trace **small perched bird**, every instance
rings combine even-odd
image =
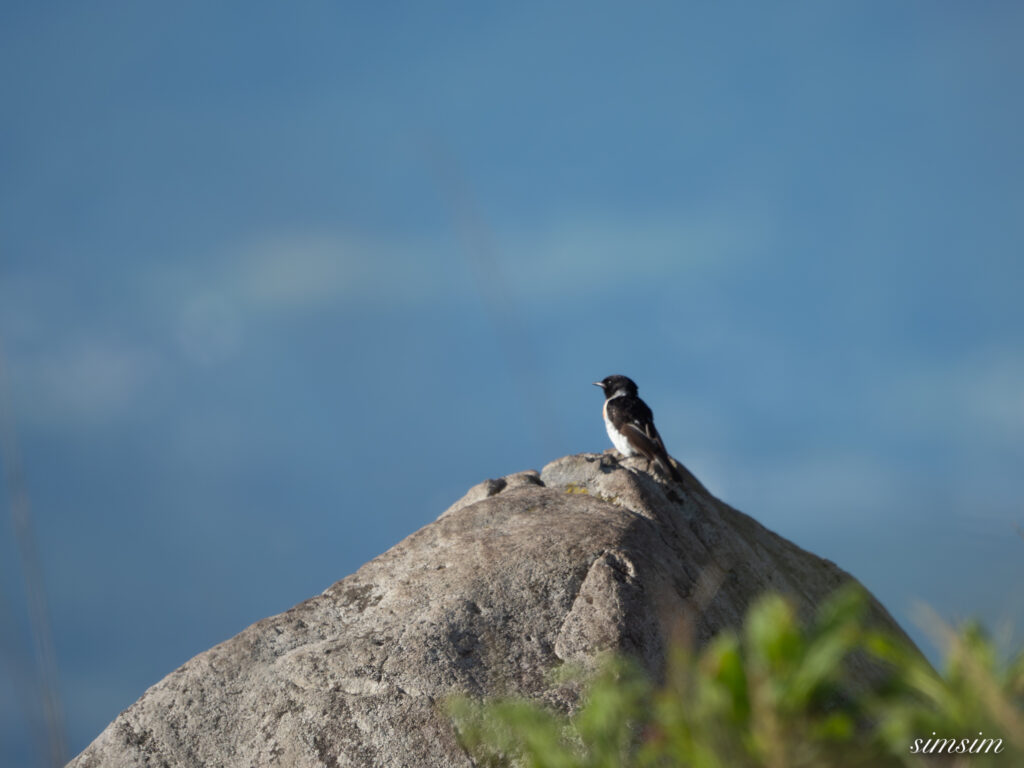
[[[603,408],[603,416],[607,432],[615,448],[627,457],[641,455],[656,465],[663,475],[677,481],[683,480],[680,473],[669,456],[654,424],[652,411],[638,395],[637,385],[627,377],[619,375],[611,375],[593,384],[603,389],[606,398]]]

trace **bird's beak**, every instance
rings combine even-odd
[[[597,386],[603,389],[604,387],[603,383],[601,382],[593,382],[592,384],[595,386]]]

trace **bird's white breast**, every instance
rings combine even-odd
[[[626,438],[617,431],[608,416],[607,409],[608,401],[606,400],[603,410],[603,417],[607,433],[613,444],[616,449],[625,456],[634,456],[639,455]]]

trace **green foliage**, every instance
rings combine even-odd
[[[868,638],[868,645],[874,655],[885,660],[899,671],[896,681],[900,687],[898,692],[876,698],[873,704],[879,718],[878,735],[893,751],[919,738],[926,739],[935,735],[942,738],[1002,738],[1006,744],[1003,752],[989,764],[996,765],[1024,765],[1024,651],[1008,661],[1001,661],[990,638],[978,623],[968,623],[957,633],[942,625],[937,625],[946,647],[946,663],[942,674],[937,673],[925,660],[905,646],[882,634],[876,634]]]
[[[644,718],[654,687],[635,664],[626,659],[608,657],[598,673],[588,681],[587,695],[575,715],[571,718],[522,699],[502,699],[481,704],[466,698],[455,698],[448,703],[449,712],[457,724],[460,737],[482,767],[511,765],[510,757],[521,756],[524,765],[533,768],[613,768],[626,765],[636,741],[634,729]]]
[[[945,673],[940,674],[900,636],[867,626],[868,597],[851,585],[836,592],[807,627],[801,623],[792,604],[778,595],[767,594],[750,608],[741,632],[722,632],[699,650],[679,644],[670,651],[663,682],[656,684],[631,660],[610,656],[587,681],[579,708],[570,716],[520,698],[478,702],[463,697],[448,701],[448,709],[463,744],[481,766],[526,766],[530,768],[852,768],[863,766],[924,766],[928,738],[973,739],[976,734],[1002,739],[1001,754],[958,756],[972,765],[1024,765],[1024,653],[1001,663],[991,641],[979,627],[971,624],[958,633],[945,629],[948,651]],[[871,689],[851,675],[851,660],[859,657],[859,670],[870,660],[889,679]],[[910,751],[919,738],[917,754]]]

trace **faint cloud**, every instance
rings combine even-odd
[[[237,354],[248,337],[247,327],[254,323],[274,322],[281,316],[356,306],[385,311],[399,306],[420,306],[437,300],[450,290],[448,265],[457,258],[430,243],[393,241],[354,236],[343,232],[323,232],[316,234],[277,234],[250,236],[203,259],[184,259],[170,267],[161,264],[154,279],[154,305],[164,307],[171,335],[167,341],[189,362],[204,365],[223,363]]]
[[[226,297],[219,295],[201,295],[187,299],[182,308],[177,322],[176,339],[185,356],[194,362],[208,364],[222,361],[235,353],[241,344],[242,322],[237,309]]]
[[[340,237],[321,236],[292,238],[282,237],[271,238],[249,247],[239,257],[236,266],[237,289],[243,298],[257,305],[273,307],[292,307],[322,304],[357,290],[365,284],[370,260],[365,249],[354,248]]]
[[[185,325],[202,324],[204,316],[219,312],[223,322],[225,306],[241,321],[247,312],[297,311],[327,307],[340,302],[365,302],[377,307],[417,306],[432,302],[464,298],[473,291],[470,261],[447,234],[426,238],[403,239],[328,231],[314,234],[279,233],[257,237],[231,247],[208,267],[209,278],[186,300],[182,315],[198,315],[199,320],[183,319]],[[512,299],[528,302],[533,297],[567,292],[596,293],[614,289],[624,283],[663,278],[682,273],[732,267],[766,244],[765,227],[730,216],[694,214],[687,217],[655,217],[641,218],[594,216],[562,222],[552,228],[494,233],[494,275],[513,292]],[[220,310],[195,307],[222,301]]]
[[[236,298],[244,308],[263,311],[298,310],[323,307],[338,303],[364,300],[377,304],[416,304],[436,298],[444,291],[443,264],[454,257],[428,242],[406,243],[382,239],[356,238],[340,233],[316,235],[278,235],[266,237],[236,248],[224,262],[222,294]]]
[[[744,500],[757,500],[757,509],[774,510],[777,520],[795,521],[805,524],[813,520],[828,524],[838,518],[857,519],[882,519],[894,509],[903,507],[910,490],[908,480],[900,477],[900,472],[873,455],[851,452],[833,452],[790,457],[765,457],[736,464],[737,475],[730,484]]]
[[[1024,357],[1015,349],[989,350],[970,358],[945,360],[942,366],[932,364],[911,369],[891,385],[896,395],[893,400],[896,409],[890,416],[905,428],[922,434],[974,443],[987,442],[1021,441],[1024,436]]]
[[[684,216],[630,217],[590,217],[560,222],[557,226],[506,237],[502,255],[513,257],[517,267],[506,276],[523,290],[604,292],[626,284],[656,279],[663,280],[688,273],[734,268],[765,248],[769,240],[768,226],[733,214],[692,213]]]
[[[156,378],[161,366],[160,358],[151,351],[111,339],[90,338],[67,343],[56,351],[18,360],[12,371],[19,412],[31,421],[40,422],[95,420],[110,418],[123,413],[135,406],[144,391]]]
[[[176,280],[162,282],[163,286],[171,285],[167,297],[174,308],[172,322],[174,339],[180,351],[189,362],[207,365],[223,362],[238,352],[245,338],[247,325],[268,314],[326,308],[368,295],[374,281],[375,260],[371,247],[353,245],[344,235],[275,235],[249,239],[209,259],[179,265]]]
[[[967,369],[960,384],[963,407],[966,416],[993,437],[1024,442],[1024,357],[1014,353],[1006,352]]]

